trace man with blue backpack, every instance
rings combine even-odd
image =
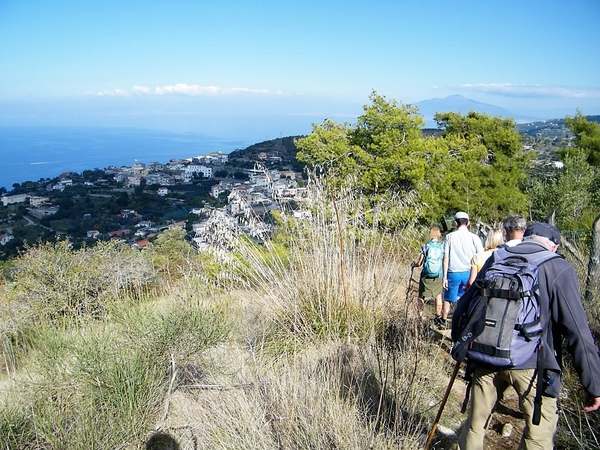
[[[483,449],[486,424],[497,400],[497,386],[512,385],[519,396],[519,406],[526,422],[519,449],[552,449],[558,420],[557,401],[561,386],[562,356],[563,340],[565,340],[584,391],[584,412],[596,411],[600,406],[600,359],[599,352],[588,326],[587,316],[581,302],[577,275],[572,265],[555,253],[561,242],[560,233],[555,227],[546,223],[532,223],[526,230],[521,244],[496,250],[483,267],[475,282],[459,301],[452,320],[453,358],[459,362],[467,361],[466,375],[469,380],[470,406],[468,416],[459,437],[459,448],[463,450],[476,450]]]
[[[435,298],[435,310],[434,325],[440,327],[443,325],[442,314],[442,275],[443,245],[441,241],[442,235],[439,226],[432,226],[429,231],[429,236],[430,240],[422,246],[417,262],[413,262],[412,267],[419,267],[423,266],[419,281],[419,289],[418,294],[419,308],[422,308],[426,298]]]

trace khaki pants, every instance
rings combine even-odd
[[[510,385],[514,387],[519,397],[519,405],[526,422],[519,449],[553,449],[553,443],[558,420],[557,403],[556,399],[546,396],[542,397],[541,418],[539,425],[533,425],[532,421],[537,380],[534,369],[509,369],[498,372],[480,368],[474,371],[470,400],[470,406],[467,420],[459,436],[459,450],[483,450],[486,423],[497,400],[497,389]]]

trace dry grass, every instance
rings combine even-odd
[[[234,294],[240,313],[236,342],[211,350],[210,364],[198,364],[212,370],[198,371],[193,365],[183,368],[170,396],[169,413],[159,427],[161,432],[171,434],[190,448],[358,449],[371,448],[420,448],[446,381],[447,351],[435,343],[417,317],[414,299],[407,297],[405,288],[409,271],[403,261],[415,239],[407,229],[383,234],[378,214],[390,209],[392,204],[365,212],[356,194],[350,191],[338,192],[334,200],[326,186],[320,185],[311,190],[310,216],[300,221],[281,216],[278,235],[258,246],[246,239],[224,244],[223,249],[233,249],[239,264],[232,279],[241,280],[244,288]],[[392,208],[400,209],[407,206],[398,201]]]
[[[438,381],[439,359],[423,359],[418,362],[418,379],[404,365],[415,367],[415,362],[402,357],[396,366],[382,360],[374,345],[365,347],[337,342],[306,348],[286,357],[264,357],[247,349],[217,348],[212,358],[219,361],[210,373],[182,376],[171,396],[168,417],[159,430],[170,434],[182,443],[194,442],[195,448],[235,449],[240,448],[285,449],[309,448],[313,449],[420,448],[430,420],[429,414],[424,414],[436,400],[435,396],[423,395],[424,388],[441,391]],[[385,380],[381,378],[381,364],[388,364]]]
[[[54,290],[53,296],[77,313],[74,320],[56,321],[51,307],[31,320],[30,307],[16,278],[4,286],[1,308],[10,313],[0,318],[3,346],[0,351],[7,367],[0,384],[0,449],[242,449],[422,449],[454,364],[448,354],[448,340],[433,332],[418,317],[414,291],[407,289],[410,274],[408,264],[416,252],[420,236],[415,223],[407,219],[416,215],[410,199],[391,196],[377,205],[366,204],[353,189],[332,188],[325,180],[314,178],[309,193],[304,220],[281,214],[276,234],[253,241],[239,235],[229,224],[214,218],[217,239],[210,253],[190,254],[189,247],[176,232],[167,235],[141,262],[164,283],[164,289],[133,297],[109,284],[110,303],[97,296],[82,297],[87,306],[91,298],[102,311],[77,309],[78,291]],[[439,425],[455,430],[460,427],[461,384],[459,379]],[[72,254],[63,247],[54,254],[47,248],[51,261],[89,261],[93,254]],[[574,416],[570,423],[581,441],[590,437]],[[62,270],[60,281],[73,288],[69,270]],[[21,265],[30,285],[38,289],[38,280]],[[390,217],[403,217],[403,227],[390,228]],[[75,274],[93,286],[80,264]],[[102,263],[121,257],[117,251],[111,258],[97,256]],[[108,266],[125,268],[127,259]],[[256,218],[245,215],[248,224]],[[434,448],[445,448],[439,440]]]

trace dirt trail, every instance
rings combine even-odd
[[[501,450],[516,449],[519,444],[524,426],[524,422],[518,406],[518,397],[513,388],[509,388],[504,392],[504,397],[497,405],[491,416],[489,421],[484,444],[484,450]],[[464,364],[453,385],[452,390],[440,421],[440,428],[430,448],[438,450],[447,449],[457,449],[456,436],[466,418],[466,414],[460,412],[466,390],[466,382],[464,378]],[[431,331],[440,341],[442,348],[449,352],[451,344],[450,329],[438,330],[432,327]],[[424,312],[425,317],[432,321],[434,312],[426,305]],[[451,362],[451,368],[455,363],[448,357]],[[448,372],[448,382],[452,375]]]

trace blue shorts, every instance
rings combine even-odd
[[[448,288],[444,291],[443,300],[454,303],[464,294],[465,290],[465,286],[470,276],[470,271],[463,272],[447,272]]]

